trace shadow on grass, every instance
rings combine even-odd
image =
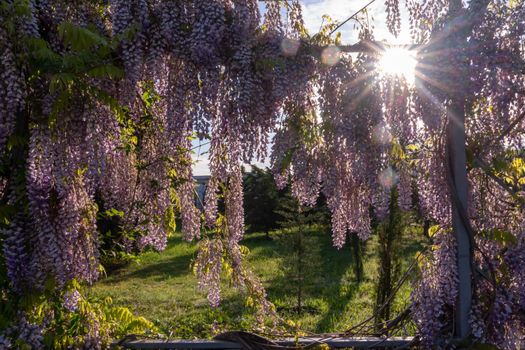
[[[247,244],[253,243],[258,244],[265,243],[265,242],[270,244],[275,243],[274,240],[276,234],[277,234],[277,236],[279,231],[270,231],[270,232],[267,236],[266,233],[260,232],[246,232],[242,241],[243,242]]]
[[[316,322],[316,331],[325,332],[332,331],[337,322],[344,317],[343,311],[359,289],[359,283],[353,281],[352,263],[353,261],[351,253],[348,247],[339,250],[333,247],[330,233],[322,232],[312,232],[306,231],[305,236],[309,253],[309,260],[306,281],[303,286],[303,314],[316,315],[321,319]],[[285,273],[281,273],[266,281],[266,287],[270,301],[275,301],[278,309],[284,316],[293,317],[298,316],[297,311],[295,288],[291,278]],[[257,248],[257,260],[263,260],[277,255],[283,258],[280,264],[283,269],[290,248],[283,245],[278,236],[272,241],[265,241],[263,237],[254,236],[251,240],[245,240],[247,246],[254,244]],[[328,306],[326,311],[324,306],[321,310],[318,302]]]
[[[332,332],[337,330],[335,328],[338,323],[344,316],[346,307],[351,300],[355,297],[356,293],[360,287],[360,283],[352,283],[350,286],[346,287],[346,291],[342,293],[340,292],[328,299],[328,303],[329,305],[328,310],[317,323],[316,327],[318,332],[322,333],[327,332]]]
[[[126,272],[122,270],[118,273],[111,275],[109,279],[104,280],[101,282],[111,282],[111,283],[124,281],[130,279],[150,279],[152,278],[156,281],[163,281],[175,277],[187,275],[190,271],[191,260],[195,257],[193,253],[186,253],[188,254],[174,256],[168,259],[161,260],[155,263],[145,264],[144,267],[138,266],[138,268]]]
[[[401,245],[400,253],[402,257],[406,257],[405,259],[407,264],[411,263],[417,252],[422,251],[429,242],[418,230],[422,229],[418,227],[408,227],[403,234],[402,247]]]
[[[254,248],[275,248],[277,243],[276,238],[281,234],[273,233],[269,236],[267,236],[263,233],[246,233],[244,237],[240,243],[247,246],[251,249]]]
[[[161,329],[167,334],[172,334],[177,337],[189,339],[202,338],[207,338],[218,332],[231,331],[252,331],[255,321],[253,311],[245,305],[245,300],[240,294],[235,294],[223,298],[218,308],[210,308],[207,304],[201,306],[188,309],[182,314],[161,325]]]
[[[333,247],[331,238],[327,240],[324,240],[321,249],[325,258],[323,260],[322,272],[326,283],[333,281],[339,281],[333,284],[330,289],[324,290],[323,295],[323,299],[328,305],[328,310],[317,323],[316,327],[318,332],[330,332],[335,330],[334,328],[344,316],[346,307],[355,296],[360,287],[360,282],[356,282],[353,270],[353,258],[348,243],[342,249],[337,249]],[[346,277],[351,275],[351,279]],[[348,273],[350,269],[352,272]]]

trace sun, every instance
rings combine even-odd
[[[417,61],[415,52],[401,47],[394,47],[386,49],[382,54],[377,64],[378,70],[385,75],[401,77],[410,83],[414,83],[415,79]]]

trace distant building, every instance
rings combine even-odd
[[[196,191],[198,198],[196,198],[196,204],[198,208],[203,209],[204,198],[206,189],[210,178],[210,175],[198,175],[200,176],[195,176],[193,177],[196,183],[195,185],[196,187]]]

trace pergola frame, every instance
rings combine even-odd
[[[465,112],[466,97],[454,91],[448,93],[448,102],[446,109],[448,120],[446,128],[446,147],[448,167],[447,177],[451,198],[453,235],[455,234],[457,253],[458,291],[453,328],[455,340],[459,342],[469,337],[471,333],[469,321],[472,303],[473,259],[473,233],[467,217],[468,199],[468,189],[465,124]],[[248,348],[259,349],[307,347],[322,343],[334,348],[408,348],[414,341],[414,337],[355,337],[341,338],[337,337],[317,338],[284,339],[273,342],[274,345],[252,343],[247,345],[241,340],[146,340],[128,339],[117,344],[130,349],[242,349]],[[467,9],[463,8],[461,0],[449,0],[448,19],[444,32],[439,33],[425,45],[394,45],[410,49],[416,49],[420,52],[428,52],[445,48],[455,48],[459,50],[465,46],[475,24],[485,11],[490,0],[471,0]],[[352,53],[379,53],[391,46],[385,42],[371,41],[362,41],[355,44],[337,46],[341,52]],[[326,47],[312,46],[306,43],[301,47],[319,57]],[[360,12],[374,1],[370,1]]]

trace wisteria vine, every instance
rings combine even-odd
[[[30,286],[44,290],[51,280],[54,289],[60,290],[73,280],[91,283],[98,279],[100,215],[111,216],[121,231],[130,233],[119,242],[128,250],[164,249],[174,210],[179,212],[185,239],[201,242],[195,270],[212,306],[220,304],[220,271],[230,268],[235,282],[255,297],[259,316],[275,313],[260,282],[243,264],[242,163],[265,159],[270,143],[272,168],[279,186],[290,184],[293,194],[304,205],[314,205],[322,192],[332,213],[333,244],[341,249],[350,233],[367,240],[371,233],[371,221],[387,217],[391,189],[397,186],[399,207],[409,211],[416,203],[425,217],[439,226],[434,252],[422,265],[421,282],[413,293],[412,314],[423,340],[429,345],[453,335],[450,327],[457,291],[454,239],[451,233],[451,195],[447,180],[448,167],[446,125],[454,122],[446,112],[452,96],[461,94],[467,119],[469,199],[468,214],[475,237],[475,305],[471,318],[474,339],[511,349],[519,346],[525,325],[525,234],[522,190],[523,157],[525,93],[524,59],[525,9],[524,1],[472,1],[453,19],[446,9],[457,4],[454,0],[407,0],[406,5],[418,62],[416,84],[382,74],[375,67],[382,48],[375,45],[372,27],[360,27],[359,39],[369,45],[371,51],[348,56],[328,35],[309,36],[304,26],[299,1],[267,1],[263,16],[256,0],[163,1],[149,0],[78,1],[73,4],[62,0],[3,0],[0,9],[0,153],[3,161],[0,176],[1,204],[9,210],[1,230],[2,248],[11,292],[23,296]],[[196,205],[192,179],[191,138],[210,138],[210,179],[202,214]],[[401,29],[400,2],[387,0],[387,27],[396,36]],[[462,47],[447,47],[450,37],[463,35]],[[36,327],[20,315],[21,328]],[[223,200],[225,209],[220,213],[218,201]],[[97,343],[95,330],[89,344]],[[39,341],[34,335],[28,344]]]

